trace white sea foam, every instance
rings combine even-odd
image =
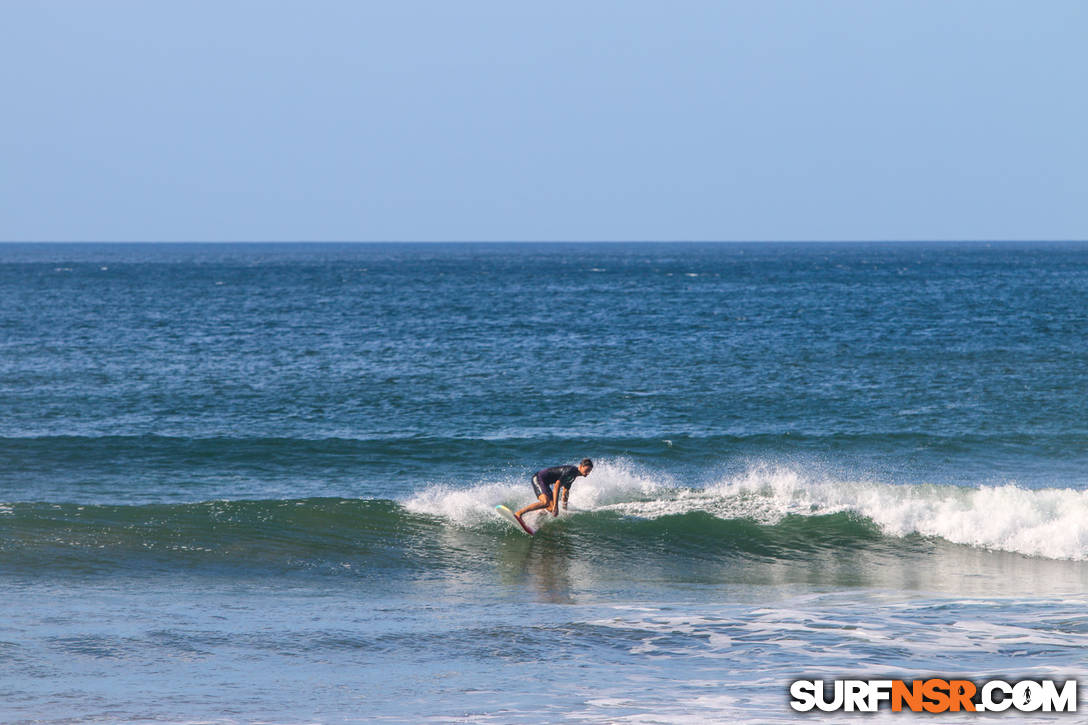
[[[472,526],[485,522],[495,522],[494,505],[504,504],[515,510],[534,501],[528,474],[523,477],[502,481],[481,483],[465,488],[442,485],[430,486],[403,502],[406,509],[414,513],[440,516],[458,525]],[[614,504],[665,495],[670,486],[666,479],[655,480],[639,473],[635,468],[623,461],[615,462],[603,461],[597,463],[590,477],[578,479],[571,489],[569,504],[572,512],[579,511],[606,510]]]
[[[1057,559],[1088,560],[1088,491],[1065,489],[1025,489],[1015,485],[968,487],[923,484],[897,485],[868,481],[820,480],[786,468],[760,466],[706,490],[722,501],[746,501],[756,514],[767,522],[788,514],[811,515],[851,511],[874,521],[886,535],[899,536],[915,533],[966,545]]]
[[[593,470],[588,477],[577,479],[571,489],[570,505],[580,510],[603,510],[614,504],[644,500],[654,500],[675,496],[677,490],[671,477],[651,474],[642,470],[625,460],[611,461],[597,461]]]
[[[886,536],[917,534],[941,538],[954,543],[1056,559],[1088,560],[1088,491],[1065,489],[1027,489],[1015,485],[968,487],[925,484],[890,484],[877,481],[846,481],[782,466],[754,465],[743,472],[701,489],[678,486],[670,478],[642,470],[627,461],[600,461],[589,478],[579,478],[571,490],[571,512],[612,512],[624,516],[650,519],[699,511],[724,519],[745,519],[772,526],[788,515],[806,516],[853,512],[874,522]],[[517,509],[533,499],[526,479],[476,484],[462,489],[445,486],[429,487],[404,503],[411,512],[439,515],[459,525],[472,526],[495,519],[492,507],[500,502]]]
[[[461,489],[443,485],[430,486],[404,502],[405,508],[414,513],[440,516],[460,525],[471,526],[486,522],[493,522],[497,520],[493,509],[498,503],[519,508],[531,500],[531,491],[526,483],[504,482],[478,484],[469,488]]]

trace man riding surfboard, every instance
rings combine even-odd
[[[560,489],[562,489],[562,506],[566,510],[570,487],[578,476],[586,477],[593,468],[593,462],[588,458],[584,458],[578,466],[564,465],[542,469],[532,476],[531,483],[538,500],[517,511],[514,515],[524,528],[525,525],[521,518],[525,513],[543,508],[557,517],[560,498]]]

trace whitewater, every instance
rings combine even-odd
[[[1088,491],[1069,489],[1028,489],[1012,484],[976,487],[835,480],[782,466],[757,465],[736,476],[699,488],[684,487],[666,478],[637,473],[628,462],[604,462],[591,473],[592,479],[580,479],[571,491],[569,516],[609,512],[630,520],[649,520],[700,512],[722,520],[748,521],[771,527],[788,516],[817,517],[845,512],[871,524],[888,537],[903,537],[913,534],[943,539],[948,542],[981,549],[1015,552],[1029,556],[1080,561],[1088,555]],[[532,499],[524,482],[506,481],[455,489],[444,486],[428,487],[403,502],[408,512],[439,515],[455,526],[471,527],[495,523],[493,507],[498,502],[517,509]],[[540,523],[548,524],[548,514],[529,514]]]

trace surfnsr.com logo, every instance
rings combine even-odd
[[[790,684],[791,708],[799,712],[819,711],[876,712],[884,705],[894,712],[902,711],[935,713],[954,712],[1000,712],[1012,709],[1021,712],[1075,712],[1077,708],[1077,680],[1024,680],[1013,682],[991,680],[978,684],[970,680],[933,678],[911,681],[884,679],[855,680],[849,679],[831,681],[825,686],[824,680],[797,680]]]

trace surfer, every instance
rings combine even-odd
[[[524,528],[521,516],[528,512],[544,508],[554,516],[558,516],[558,511],[561,488],[563,509],[566,509],[570,488],[576,478],[580,476],[587,476],[593,468],[593,462],[588,458],[584,458],[578,466],[564,465],[542,469],[532,476],[531,483],[538,500],[517,511],[514,515]]]

